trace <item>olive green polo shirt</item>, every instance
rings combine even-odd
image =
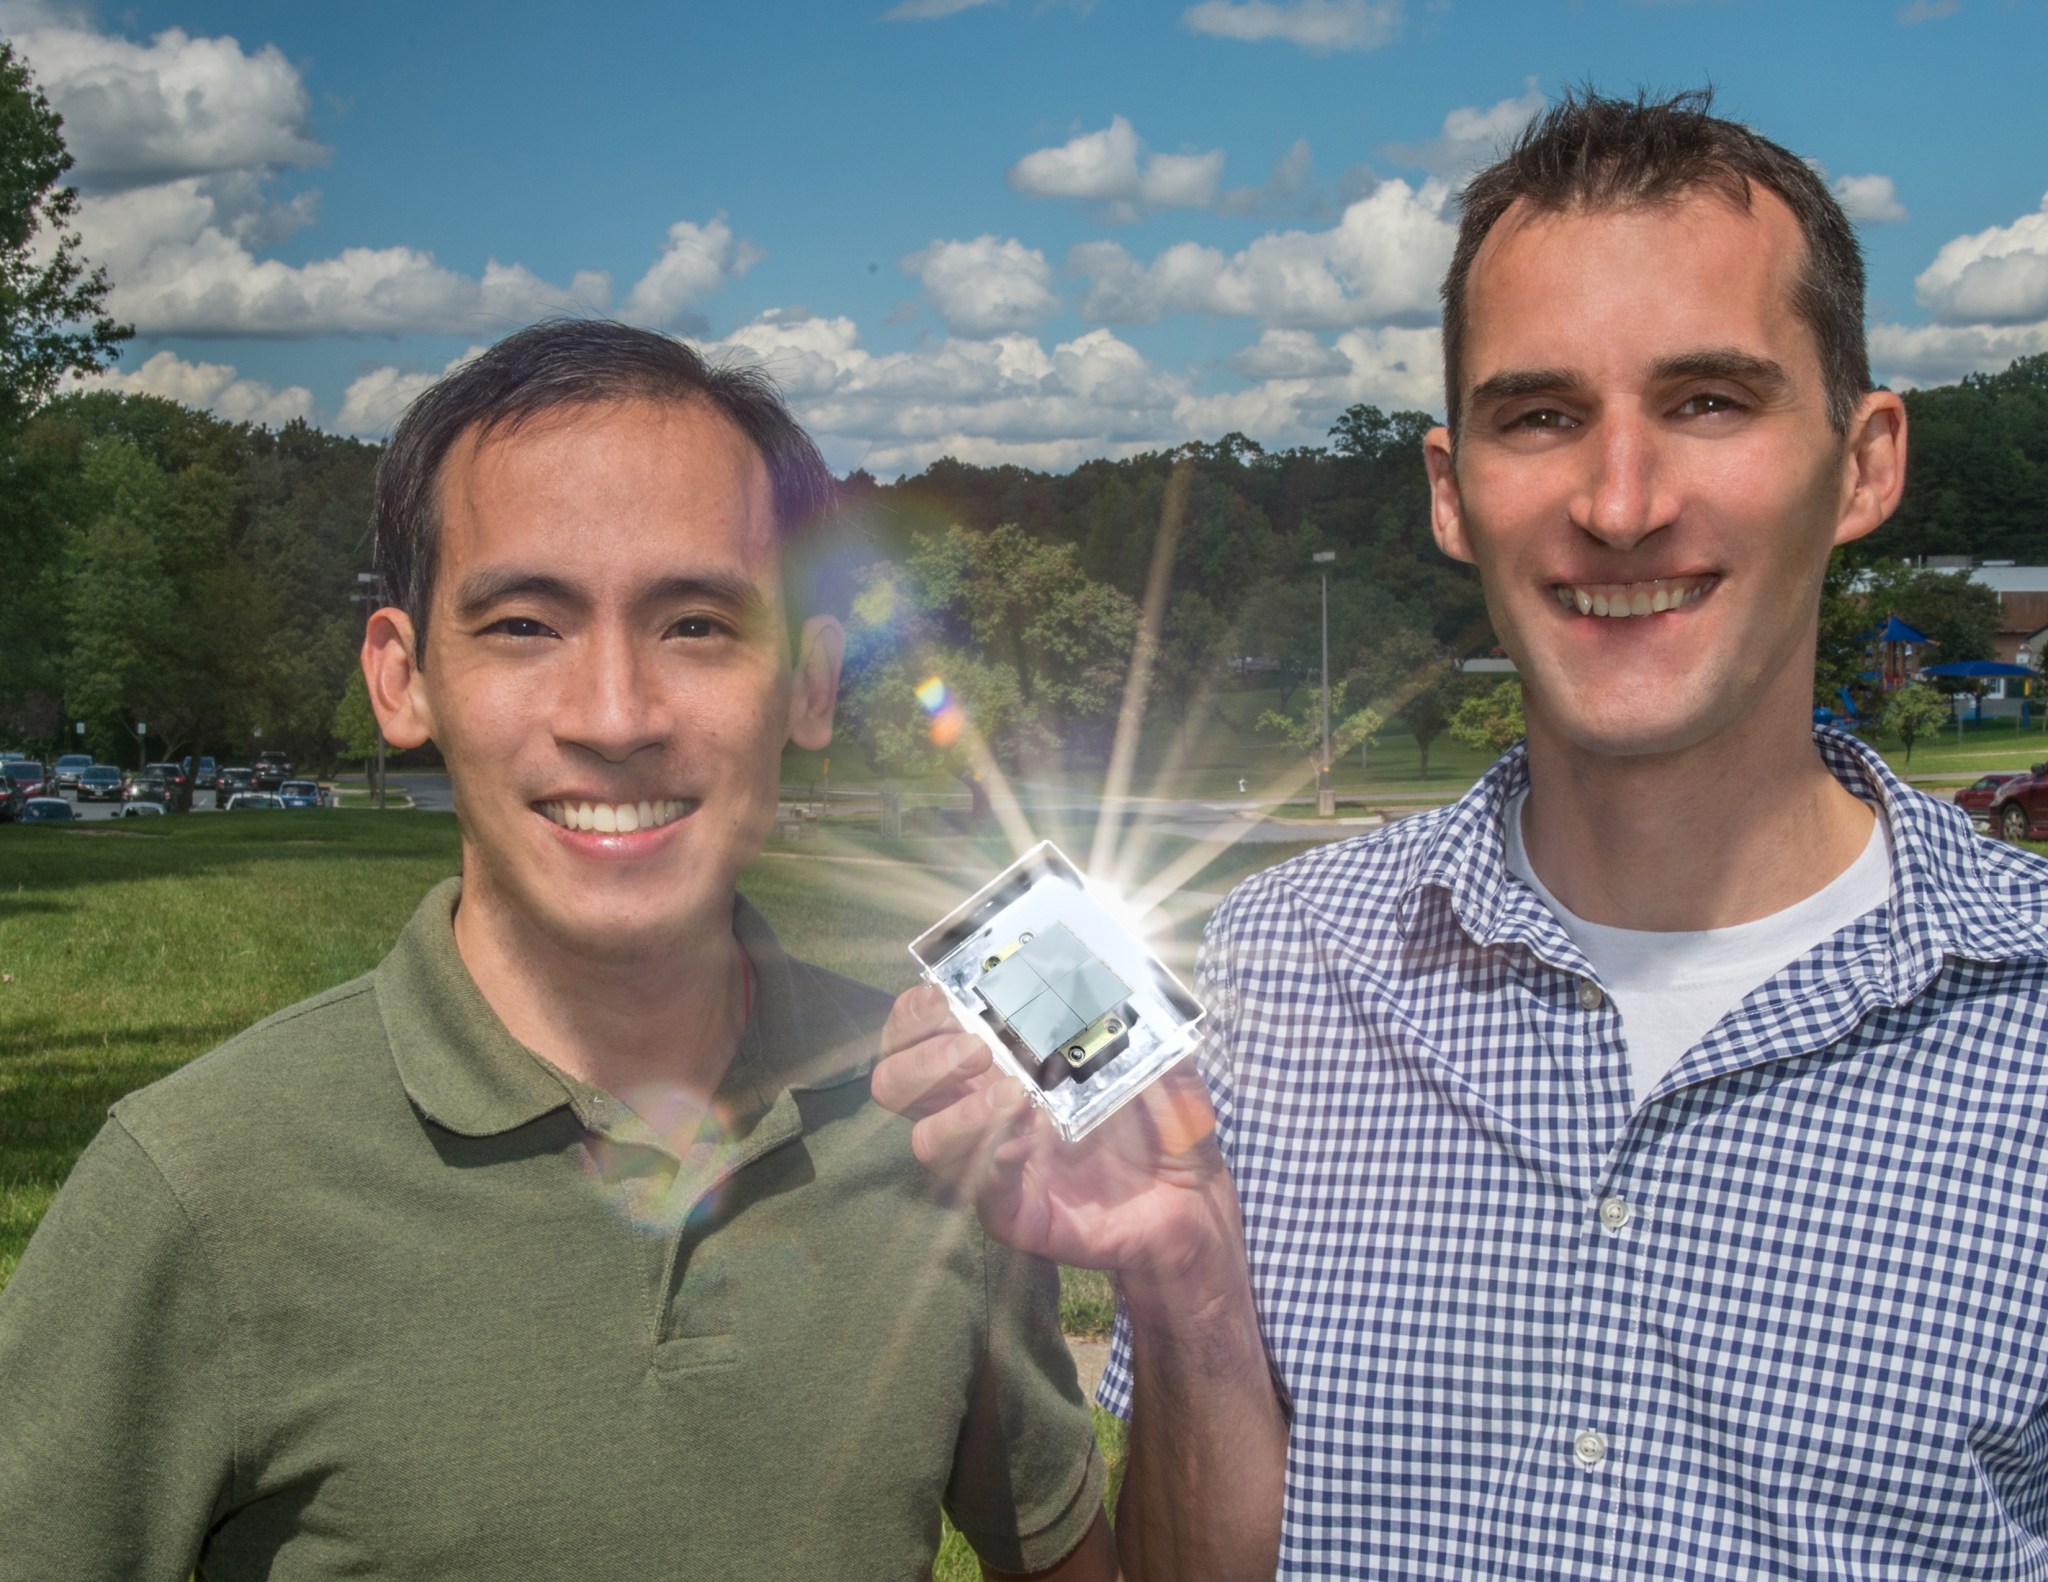
[[[970,1214],[945,1205],[910,1153],[907,1124],[872,1103],[867,1083],[886,997],[783,955],[763,920],[742,900],[734,927],[756,973],[752,1013],[737,1057],[702,1127],[662,1116],[671,1144],[621,1100],[563,1075],[515,1041],[484,1002],[454,948],[454,881],[433,891],[375,973],[283,1012],[116,1107],[51,1208],[0,1299],[0,1577],[162,1579],[435,1578],[907,1578],[929,1575],[942,1502],[988,1563],[1005,1570],[1045,1569],[1077,1544],[1100,1507],[1102,1468],[1057,1321],[1056,1272],[987,1240]]]

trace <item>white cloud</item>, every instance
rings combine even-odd
[[[1908,218],[1908,212],[1898,199],[1892,178],[1881,173],[1857,176],[1845,175],[1835,180],[1831,189],[1851,221],[1866,224],[1902,222]]]
[[[1545,106],[1545,97],[1530,78],[1521,97],[1504,99],[1487,108],[1459,107],[1446,114],[1439,137],[1420,144],[1389,144],[1384,151],[1389,158],[1430,171],[1435,175],[1454,182],[1495,159]]]
[[[1315,378],[1348,371],[1350,364],[1344,354],[1324,344],[1313,332],[1294,329],[1270,329],[1263,331],[1258,341],[1230,356],[1229,367],[1252,381]]]
[[[2048,352],[2048,321],[2013,325],[1935,325],[1909,326],[1883,322],[1870,327],[1868,340],[1873,372],[1881,382],[1899,389],[1953,382],[1971,373],[2000,371],[2017,358]]]
[[[1185,376],[1153,366],[1140,351],[1106,328],[1048,347],[1018,333],[976,340],[954,338],[906,352],[878,356],[865,350],[852,320],[774,312],[701,349],[709,356],[754,361],[775,377],[836,466],[915,471],[939,456],[1063,469],[1093,457],[1125,455],[1240,430],[1271,444],[1320,444],[1335,416],[1355,401],[1434,410],[1440,406],[1440,340],[1435,328],[1347,330],[1328,347],[1301,331],[1270,331],[1243,371],[1255,381],[1246,389],[1204,394]]]
[[[1129,120],[1118,114],[1106,129],[1077,135],[1062,145],[1025,154],[1006,174],[1012,188],[1031,196],[1081,200],[1103,205],[1108,218],[1127,223],[1151,210],[1169,208],[1206,208],[1215,201],[1226,156],[1219,149],[1197,154],[1159,154],[1147,152]]]
[[[1436,312],[1436,290],[1456,237],[1445,211],[1448,191],[1433,180],[1417,190],[1391,179],[1350,205],[1334,229],[1316,232],[1294,230],[1263,235],[1233,256],[1193,242],[1177,243],[1143,266],[1116,242],[1085,243],[1069,252],[1068,269],[1090,280],[1080,306],[1085,318],[1103,323],[1145,323],[1179,311],[1248,318],[1271,326],[1325,329],[1391,319],[1426,319]]]
[[[1205,0],[1182,13],[1183,24],[1196,32],[1243,41],[1284,40],[1318,55],[1338,51],[1368,51],[1386,44],[1397,34],[1402,18],[1403,0]]]
[[[851,319],[766,314],[725,338],[702,347],[707,355],[755,360],[775,377],[837,466],[863,465],[882,471],[913,470],[944,454],[966,460],[1064,468],[1094,456],[1127,454],[1187,437],[1175,427],[1175,406],[1187,396],[1186,381],[1153,368],[1140,353],[1105,329],[1047,348],[1031,336],[1009,334],[974,340],[953,338],[908,352],[875,355],[863,348]]]
[[[63,121],[78,180],[91,188],[250,168],[300,166],[323,162],[327,152],[310,134],[308,96],[296,68],[272,45],[247,54],[233,37],[197,38],[173,27],[144,44],[98,32],[48,10],[9,6],[0,18]]]
[[[756,244],[735,238],[722,213],[703,226],[684,220],[671,225],[663,253],[630,292],[624,306],[624,316],[632,322],[658,327],[671,324],[684,309],[702,301],[730,280],[741,277],[766,255]]]
[[[1268,445],[1324,444],[1329,425],[1339,413],[1355,403],[1368,402],[1392,410],[1442,411],[1440,332],[1433,328],[1354,329],[1337,337],[1319,371],[1270,376],[1242,390],[1190,397],[1175,412],[1189,435],[1213,436],[1232,431],[1245,433]]]
[[[2048,318],[2048,197],[2044,197],[2041,208],[2006,225],[1949,240],[1915,282],[1915,298],[1943,324],[2011,325]]]
[[[1325,203],[1313,190],[1313,155],[1307,139],[1298,139],[1274,165],[1265,184],[1256,188],[1240,188],[1224,193],[1216,205],[1220,211],[1228,214],[1273,216],[1302,214],[1320,218],[1327,212]]]
[[[164,349],[132,371],[114,370],[67,382],[70,389],[111,389],[125,394],[158,396],[192,408],[209,409],[226,420],[279,427],[292,420],[313,418],[313,398],[310,390],[296,385],[280,390],[264,382],[239,377],[234,366],[207,362],[191,363]]]
[[[993,0],[903,0],[883,14],[882,21],[931,20],[949,16],[993,2]]]
[[[1059,300],[1051,289],[1051,272],[1043,253],[1014,240],[985,235],[970,241],[938,241],[901,261],[901,267],[921,279],[927,298],[954,335],[985,337],[1030,328],[1059,307]]]
[[[439,266],[431,253],[407,247],[346,249],[337,256],[296,265],[256,257],[210,184],[199,177],[83,200],[77,220],[89,257],[106,268],[114,284],[108,307],[144,335],[311,337],[340,334],[471,333],[508,329],[549,312],[601,309],[609,302],[610,280],[596,271],[578,274],[566,287],[545,282],[521,266],[492,262],[474,279]]]
[[[342,432],[358,436],[382,438],[392,430],[408,405],[442,377],[481,355],[486,347],[474,345],[446,364],[438,373],[401,369],[388,365],[375,368],[356,378],[348,387],[334,426]]]
[[[1907,4],[1901,7],[1897,14],[1900,23],[1911,26],[1953,15],[1960,9],[1960,0],[1912,0]]]

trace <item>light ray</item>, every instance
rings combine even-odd
[[[1194,468],[1185,456],[1174,464],[1163,494],[1160,521],[1147,580],[1140,626],[1125,687],[1095,835],[1086,869],[1091,874],[1107,874],[1111,869],[1140,738],[1162,630],[1173,562],[1183,525]]]

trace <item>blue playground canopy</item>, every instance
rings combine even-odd
[[[1902,643],[1920,645],[1930,645],[1932,640],[1895,616],[1888,616],[1884,626],[1865,639],[1885,643]]]
[[[2000,677],[2038,677],[2038,672],[2026,666],[2006,662],[1983,660],[1949,662],[1921,668],[1919,674],[1926,677],[1961,679],[1980,679]]]

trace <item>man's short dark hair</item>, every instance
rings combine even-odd
[[[1829,422],[1845,435],[1859,399],[1872,388],[1863,322],[1865,274],[1854,228],[1820,176],[1806,162],[1743,125],[1711,115],[1712,89],[1687,91],[1661,100],[1605,98],[1587,89],[1573,90],[1526,129],[1503,158],[1474,175],[1459,194],[1462,214],[1455,252],[1442,289],[1447,418],[1455,438],[1460,418],[1461,372],[1471,270],[1487,234],[1518,201],[1542,212],[1602,211],[1675,202],[1704,190],[1748,211],[1755,183],[1786,202],[1805,240],[1806,256],[1793,292],[1793,309],[1815,334]]]
[[[428,617],[436,577],[440,527],[438,489],[449,449],[472,431],[478,440],[514,431],[537,416],[558,409],[636,401],[710,407],[731,422],[760,454],[771,481],[776,528],[785,553],[832,512],[836,485],[814,443],[790,413],[771,379],[755,366],[710,364],[690,347],[668,336],[601,319],[555,319],[516,332],[439,381],[411,404],[392,435],[376,470],[372,519],[375,564],[384,597],[408,613],[415,631],[415,663],[424,666]]]

